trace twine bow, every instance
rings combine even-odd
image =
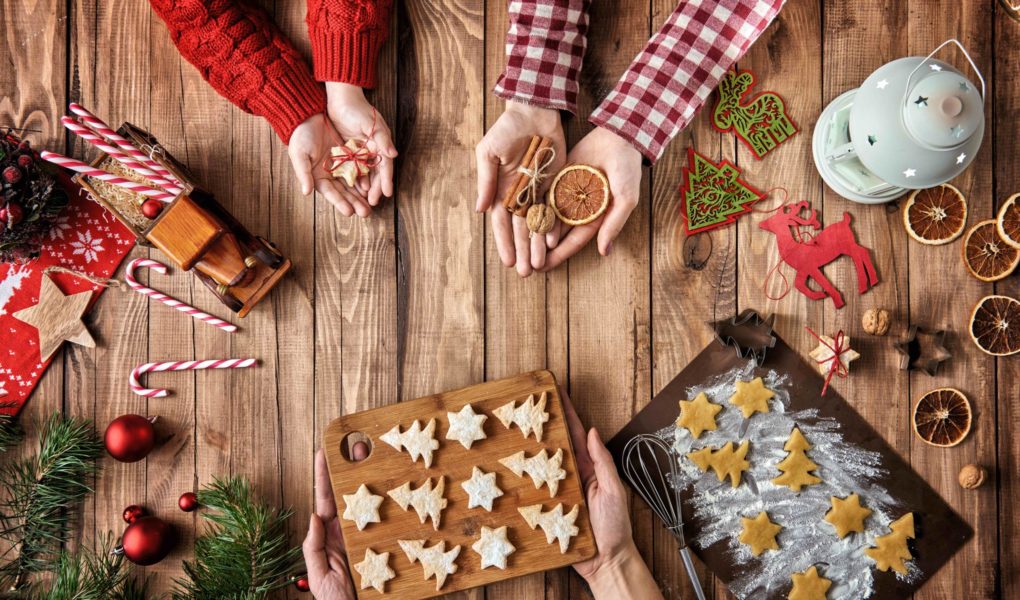
[[[323,161],[322,166],[330,175],[339,167],[347,163],[354,163],[359,172],[363,170],[369,170],[377,166],[382,161],[378,153],[370,149],[364,144],[364,140],[357,140],[357,147],[353,149],[345,144],[339,137],[336,132],[329,124],[325,112],[322,117],[327,120],[327,124],[333,136],[335,144],[333,150],[340,151],[339,155],[328,155]],[[377,113],[373,108],[373,120],[371,129],[366,139],[371,139],[376,131]]]
[[[541,183],[547,176],[545,172],[556,158],[556,152],[554,148],[551,146],[537,150],[532,161],[533,167],[529,168],[523,164],[518,167],[517,172],[525,175],[528,179],[528,183],[518,194],[515,200],[518,207],[530,206],[531,204],[535,203],[538,196],[538,188]],[[540,162],[542,151],[545,151],[545,157],[544,162]]]
[[[826,362],[830,363],[829,367],[821,393],[824,396],[834,375],[842,378],[846,378],[849,374],[849,369],[848,365],[844,363],[842,355],[850,350],[850,347],[843,330],[838,331],[831,345],[809,327],[804,328],[831,352],[831,356],[816,362],[820,365],[824,365]]]

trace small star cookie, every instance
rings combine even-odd
[[[470,404],[466,404],[459,412],[447,412],[449,424],[449,428],[446,434],[446,439],[459,441],[465,449],[470,449],[474,441],[481,440],[487,437],[483,430],[483,425],[487,418],[484,414],[475,413]]]
[[[480,507],[490,512],[492,511],[493,502],[495,498],[502,496],[504,492],[496,485],[496,473],[486,473],[478,467],[474,466],[471,479],[462,482],[461,487],[469,494],[468,508]]]
[[[819,575],[815,566],[813,566],[801,573],[796,573],[792,575],[793,586],[788,596],[788,600],[826,600],[826,593],[831,585],[831,581]]]
[[[705,431],[712,431],[717,429],[715,415],[722,410],[722,406],[710,402],[706,394],[702,392],[692,401],[683,400],[679,401],[680,415],[676,422],[677,427],[685,427],[696,440]]]
[[[513,401],[499,407],[493,413],[505,427],[509,429],[514,425],[518,426],[526,439],[534,431],[536,440],[541,442],[543,434],[543,424],[549,421],[550,415],[544,410],[547,403],[547,391],[542,393],[537,403],[533,394],[515,408]]]
[[[434,451],[438,449],[439,443],[435,439],[436,419],[431,419],[426,427],[422,429],[419,421],[415,420],[409,428],[402,433],[399,424],[380,437],[380,439],[399,451],[404,450],[408,452],[414,463],[421,456],[427,469],[431,466]]]
[[[818,346],[809,353],[809,357],[816,361],[817,367],[822,376],[828,376],[833,367],[833,361],[839,361],[842,365],[837,365],[837,369],[849,372],[850,363],[860,357],[859,353],[850,348],[850,340],[849,336],[844,336],[842,340],[843,342],[839,355],[833,350],[837,348],[835,340],[829,336],[821,335],[819,338],[820,342]]]
[[[876,562],[876,567],[883,572],[887,571],[891,568],[896,572],[904,576],[909,572],[903,560],[913,559],[907,544],[907,539],[915,537],[913,512],[907,514],[890,524],[891,533],[875,538],[876,547],[864,549],[865,554]]]
[[[772,480],[773,484],[786,486],[797,493],[804,487],[822,482],[822,480],[818,477],[810,473],[819,467],[807,455],[807,451],[812,448],[797,426],[795,426],[788,440],[784,445],[784,449],[789,453],[776,467],[783,473],[778,477]]]
[[[429,548],[425,548],[425,540],[397,540],[400,546],[411,563],[417,561],[421,563],[425,581],[431,577],[436,577],[436,591],[440,590],[444,584],[447,576],[456,572],[458,568],[455,561],[461,549],[460,545],[455,546],[449,551],[445,551],[445,541],[441,541]]]
[[[507,525],[494,529],[482,525],[480,538],[472,546],[472,550],[481,557],[481,570],[493,565],[500,569],[506,569],[508,556],[515,552],[516,548],[507,540]]]
[[[765,413],[769,412],[768,401],[774,397],[775,393],[764,386],[763,381],[761,377],[757,377],[749,382],[741,381],[736,381],[735,385],[736,389],[735,393],[729,398],[729,402],[741,409],[744,418],[750,418],[754,413],[758,412]]]
[[[360,589],[364,590],[370,587],[381,593],[385,593],[385,582],[395,577],[395,573],[388,565],[390,553],[386,552],[379,554],[375,553],[371,548],[367,548],[364,557],[363,561],[354,565],[354,569],[360,574]]]
[[[435,531],[439,528],[442,510],[446,508],[448,502],[443,496],[445,485],[445,476],[440,476],[436,488],[432,488],[432,479],[428,478],[425,483],[415,489],[411,489],[411,483],[406,481],[403,485],[386,492],[403,510],[407,511],[409,506],[413,508],[419,517],[421,523],[425,523],[426,519],[431,518]]]
[[[864,520],[872,514],[871,510],[861,506],[859,495],[855,493],[843,499],[831,497],[831,508],[823,519],[833,525],[839,538],[843,538],[851,532],[864,532]]]
[[[355,522],[359,531],[364,529],[370,523],[380,523],[379,507],[383,501],[383,497],[371,493],[365,484],[361,484],[356,493],[342,496],[345,503],[345,508],[342,518]]]
[[[778,550],[779,546],[775,538],[782,528],[779,524],[771,522],[766,512],[762,511],[753,519],[741,517],[741,522],[743,529],[739,537],[740,542],[751,547],[752,555],[759,556],[766,550]]]
[[[579,530],[574,524],[579,512],[579,505],[574,505],[571,511],[564,516],[563,511],[563,505],[559,504],[553,509],[547,512],[542,512],[542,504],[517,508],[529,526],[533,530],[537,527],[541,527],[547,538],[547,543],[551,544],[554,540],[558,540],[561,554],[566,552],[569,547],[571,538],[577,535]]]
[[[525,457],[525,451],[520,451],[515,454],[499,460],[499,462],[520,478],[526,473],[532,478],[536,489],[540,488],[543,483],[549,487],[550,497],[555,497],[558,489],[559,481],[565,479],[566,473],[561,467],[563,460],[563,450],[559,448],[552,458],[548,456],[547,450],[543,448],[539,453],[531,457]]]
[[[745,458],[749,449],[749,441],[745,440],[735,451],[733,442],[729,442],[716,451],[711,445],[686,454],[699,468],[706,473],[710,467],[714,472],[721,483],[727,476],[731,478],[732,487],[737,487],[740,483],[743,471],[749,468],[749,463]]]

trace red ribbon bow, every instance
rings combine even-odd
[[[331,175],[335,169],[348,162],[353,162],[360,169],[371,169],[377,166],[382,161],[378,153],[370,149],[361,141],[356,149],[352,149],[346,145],[344,141],[338,137],[335,131],[323,112],[323,118],[327,120],[327,124],[334,138],[335,146],[342,153],[337,156],[329,155],[323,161],[323,168]],[[370,139],[375,135],[377,114],[373,109],[373,125],[366,139]]]
[[[816,333],[809,327],[804,328],[815,337],[818,341],[832,352],[832,357],[817,361],[819,365],[829,362],[830,366],[821,393],[824,396],[834,375],[845,379],[849,373],[848,367],[842,359],[842,355],[850,350],[850,347],[846,340],[845,332],[841,330],[835,335],[832,346]]]

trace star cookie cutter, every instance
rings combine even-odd
[[[765,359],[767,351],[775,346],[778,338],[773,334],[775,318],[775,313],[764,318],[756,311],[752,309],[746,309],[734,317],[709,323],[713,328],[716,339],[723,345],[733,347],[739,357],[753,359],[758,366],[762,365]]]
[[[931,376],[936,375],[942,362],[947,360],[953,356],[944,345],[947,332],[941,329],[937,330],[911,325],[908,330],[907,335],[894,345],[896,350],[901,356],[900,365],[900,370],[920,370]]]

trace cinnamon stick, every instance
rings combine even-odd
[[[527,185],[528,179],[526,175],[515,170],[515,176],[514,183],[508,190],[502,201],[504,208],[510,212],[514,212],[518,209],[517,200],[520,194]],[[532,136],[529,146],[520,164],[526,166],[531,163],[543,139],[541,136]]]
[[[517,177],[513,186],[504,200],[504,206],[515,215],[525,219],[531,205],[543,203],[544,199],[538,193],[538,188],[541,184],[541,180],[549,174],[542,172],[554,156],[553,139],[541,137],[537,146],[533,151],[531,147],[518,168]]]

